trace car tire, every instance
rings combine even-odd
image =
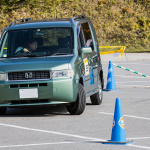
[[[98,83],[98,92],[91,96],[90,97],[92,105],[100,105],[102,102],[103,97],[102,86],[101,80],[99,78]]]
[[[7,110],[7,107],[0,107],[0,115],[5,115]]]
[[[79,83],[78,93],[77,98],[77,100],[69,105],[66,106],[68,111],[71,115],[79,115],[83,113],[86,105],[86,97],[85,92],[83,86]]]

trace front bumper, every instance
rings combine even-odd
[[[31,81],[11,82],[0,82],[0,107],[24,106],[35,105],[48,105],[53,104],[70,103],[75,101],[77,96],[78,88],[74,79],[70,78],[58,78],[60,79],[55,79],[39,81]],[[38,98],[20,98],[19,89],[37,89],[38,93]]]

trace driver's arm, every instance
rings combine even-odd
[[[18,47],[15,52],[15,54],[20,53],[26,52],[25,53],[29,52],[27,48],[19,47]]]

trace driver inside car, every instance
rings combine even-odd
[[[15,52],[15,54],[22,53],[31,53],[35,51],[37,49],[38,45],[38,44],[35,38],[31,38],[33,39],[30,39],[28,43],[27,48],[22,47],[18,47]]]

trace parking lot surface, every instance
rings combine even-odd
[[[44,107],[14,108],[9,108],[6,115],[0,117],[0,149],[13,150],[54,150],[58,149],[63,150],[97,150],[101,149],[106,150],[131,150],[150,149],[150,91],[150,79],[137,75],[114,66],[115,81],[117,89],[121,91],[103,92],[103,103],[99,106],[95,105],[91,105],[90,98],[87,98],[86,108],[83,114],[78,116],[70,115],[67,111],[64,105],[60,105],[48,107]],[[118,96],[121,101],[123,114],[125,123],[125,128],[126,136],[127,140],[132,140],[135,142],[132,144],[123,146],[121,145],[105,145],[101,142],[111,139],[111,135],[115,101]],[[121,61],[121,59],[118,61],[114,61],[116,64],[136,71],[150,76],[150,60],[131,60]],[[108,61],[102,59],[103,69],[104,69],[105,87],[106,88],[107,77],[108,69]]]

